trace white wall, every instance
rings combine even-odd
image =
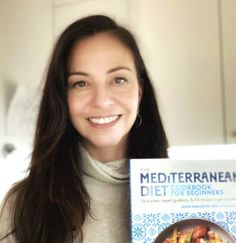
[[[145,1],[140,0],[135,3],[139,5],[137,33],[142,41],[146,51],[146,62],[156,86],[160,101],[161,108],[168,136],[172,145],[187,144],[215,144],[224,142],[223,133],[221,83],[219,45],[218,18],[218,8],[217,1],[213,0],[208,1],[202,0],[197,1],[189,0],[174,1],[170,0],[162,1],[150,0],[148,5]]]
[[[223,63],[224,92],[225,98],[224,96],[225,108],[226,127],[227,141],[229,143],[236,143],[236,43],[236,25],[235,27],[236,19],[236,0],[223,0],[222,3],[222,45],[223,51],[222,55]]]
[[[38,88],[41,82],[52,44],[52,4],[50,0],[10,0],[1,0],[0,3],[0,79],[0,198],[13,182],[23,176],[22,171],[26,169],[28,162],[26,157],[30,152],[32,134],[22,134],[20,136],[6,132],[6,123],[7,113],[11,99],[18,85],[24,85],[29,91],[30,95],[30,88]],[[3,146],[8,143],[12,143],[16,148],[15,154],[6,160],[3,155]],[[20,131],[25,123],[24,118],[15,128]],[[16,120],[23,114],[15,113],[12,118]],[[34,102],[34,97],[30,97],[29,104]],[[26,92],[25,99],[28,96]]]

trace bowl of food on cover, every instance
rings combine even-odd
[[[179,221],[171,225],[162,231],[157,237],[153,243],[232,243],[236,242],[230,234],[224,229],[219,225],[210,221],[203,219],[188,219]]]

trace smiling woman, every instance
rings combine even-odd
[[[105,162],[124,158],[127,149],[128,133],[135,121],[137,114],[140,101],[142,94],[142,90],[137,78],[136,69],[131,51],[125,46],[115,37],[108,33],[101,33],[89,38],[87,38],[77,43],[72,50],[69,60],[69,75],[68,80],[69,84],[68,95],[68,103],[71,120],[75,128],[82,136],[82,143],[93,158]]]
[[[129,183],[128,162],[129,158],[167,158],[167,140],[162,124],[153,88],[136,43],[131,33],[108,17],[99,15],[87,17],[72,23],[62,34],[56,44],[49,67],[41,102],[37,125],[33,152],[28,176],[13,187],[7,196],[1,212],[0,233],[0,239],[5,243],[10,242],[23,243],[27,242],[42,243],[95,242],[119,243],[130,242],[129,221]]]

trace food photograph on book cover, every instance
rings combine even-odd
[[[229,232],[227,232],[224,228],[217,224],[207,220],[203,219],[187,219],[185,220],[179,221],[171,225],[161,232],[155,240],[154,243],[176,243],[180,242],[185,243],[226,243],[235,242]]]

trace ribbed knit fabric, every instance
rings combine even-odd
[[[128,164],[126,159],[106,163],[102,163],[91,158],[89,154],[82,148],[83,162],[83,169],[84,173],[83,180],[91,199],[91,209],[93,218],[88,217],[84,225],[83,232],[84,230],[84,243],[126,243],[130,242],[130,222],[129,205],[130,197],[129,199],[128,168]]]
[[[129,186],[128,163],[126,159],[104,163],[94,160],[83,147],[80,147],[82,155],[83,181],[91,199],[91,209],[92,217],[88,216],[83,227],[84,239],[84,243],[126,243],[130,242],[130,227]],[[12,214],[12,210],[14,202],[14,195],[8,201],[0,220],[0,239],[7,233],[11,231]],[[7,238],[0,242],[3,243],[17,243],[13,235],[9,235]],[[73,242],[80,243],[76,237]]]
[[[12,196],[7,202],[4,208],[3,213],[2,210],[2,206],[4,205],[1,205],[0,209],[0,213],[2,212],[2,214],[0,216],[0,242],[3,243],[16,243],[14,235],[10,234],[8,237],[1,241],[1,240],[4,236],[10,232],[11,232],[12,226],[11,227],[12,219],[12,205],[14,201],[15,197],[16,196]]]

